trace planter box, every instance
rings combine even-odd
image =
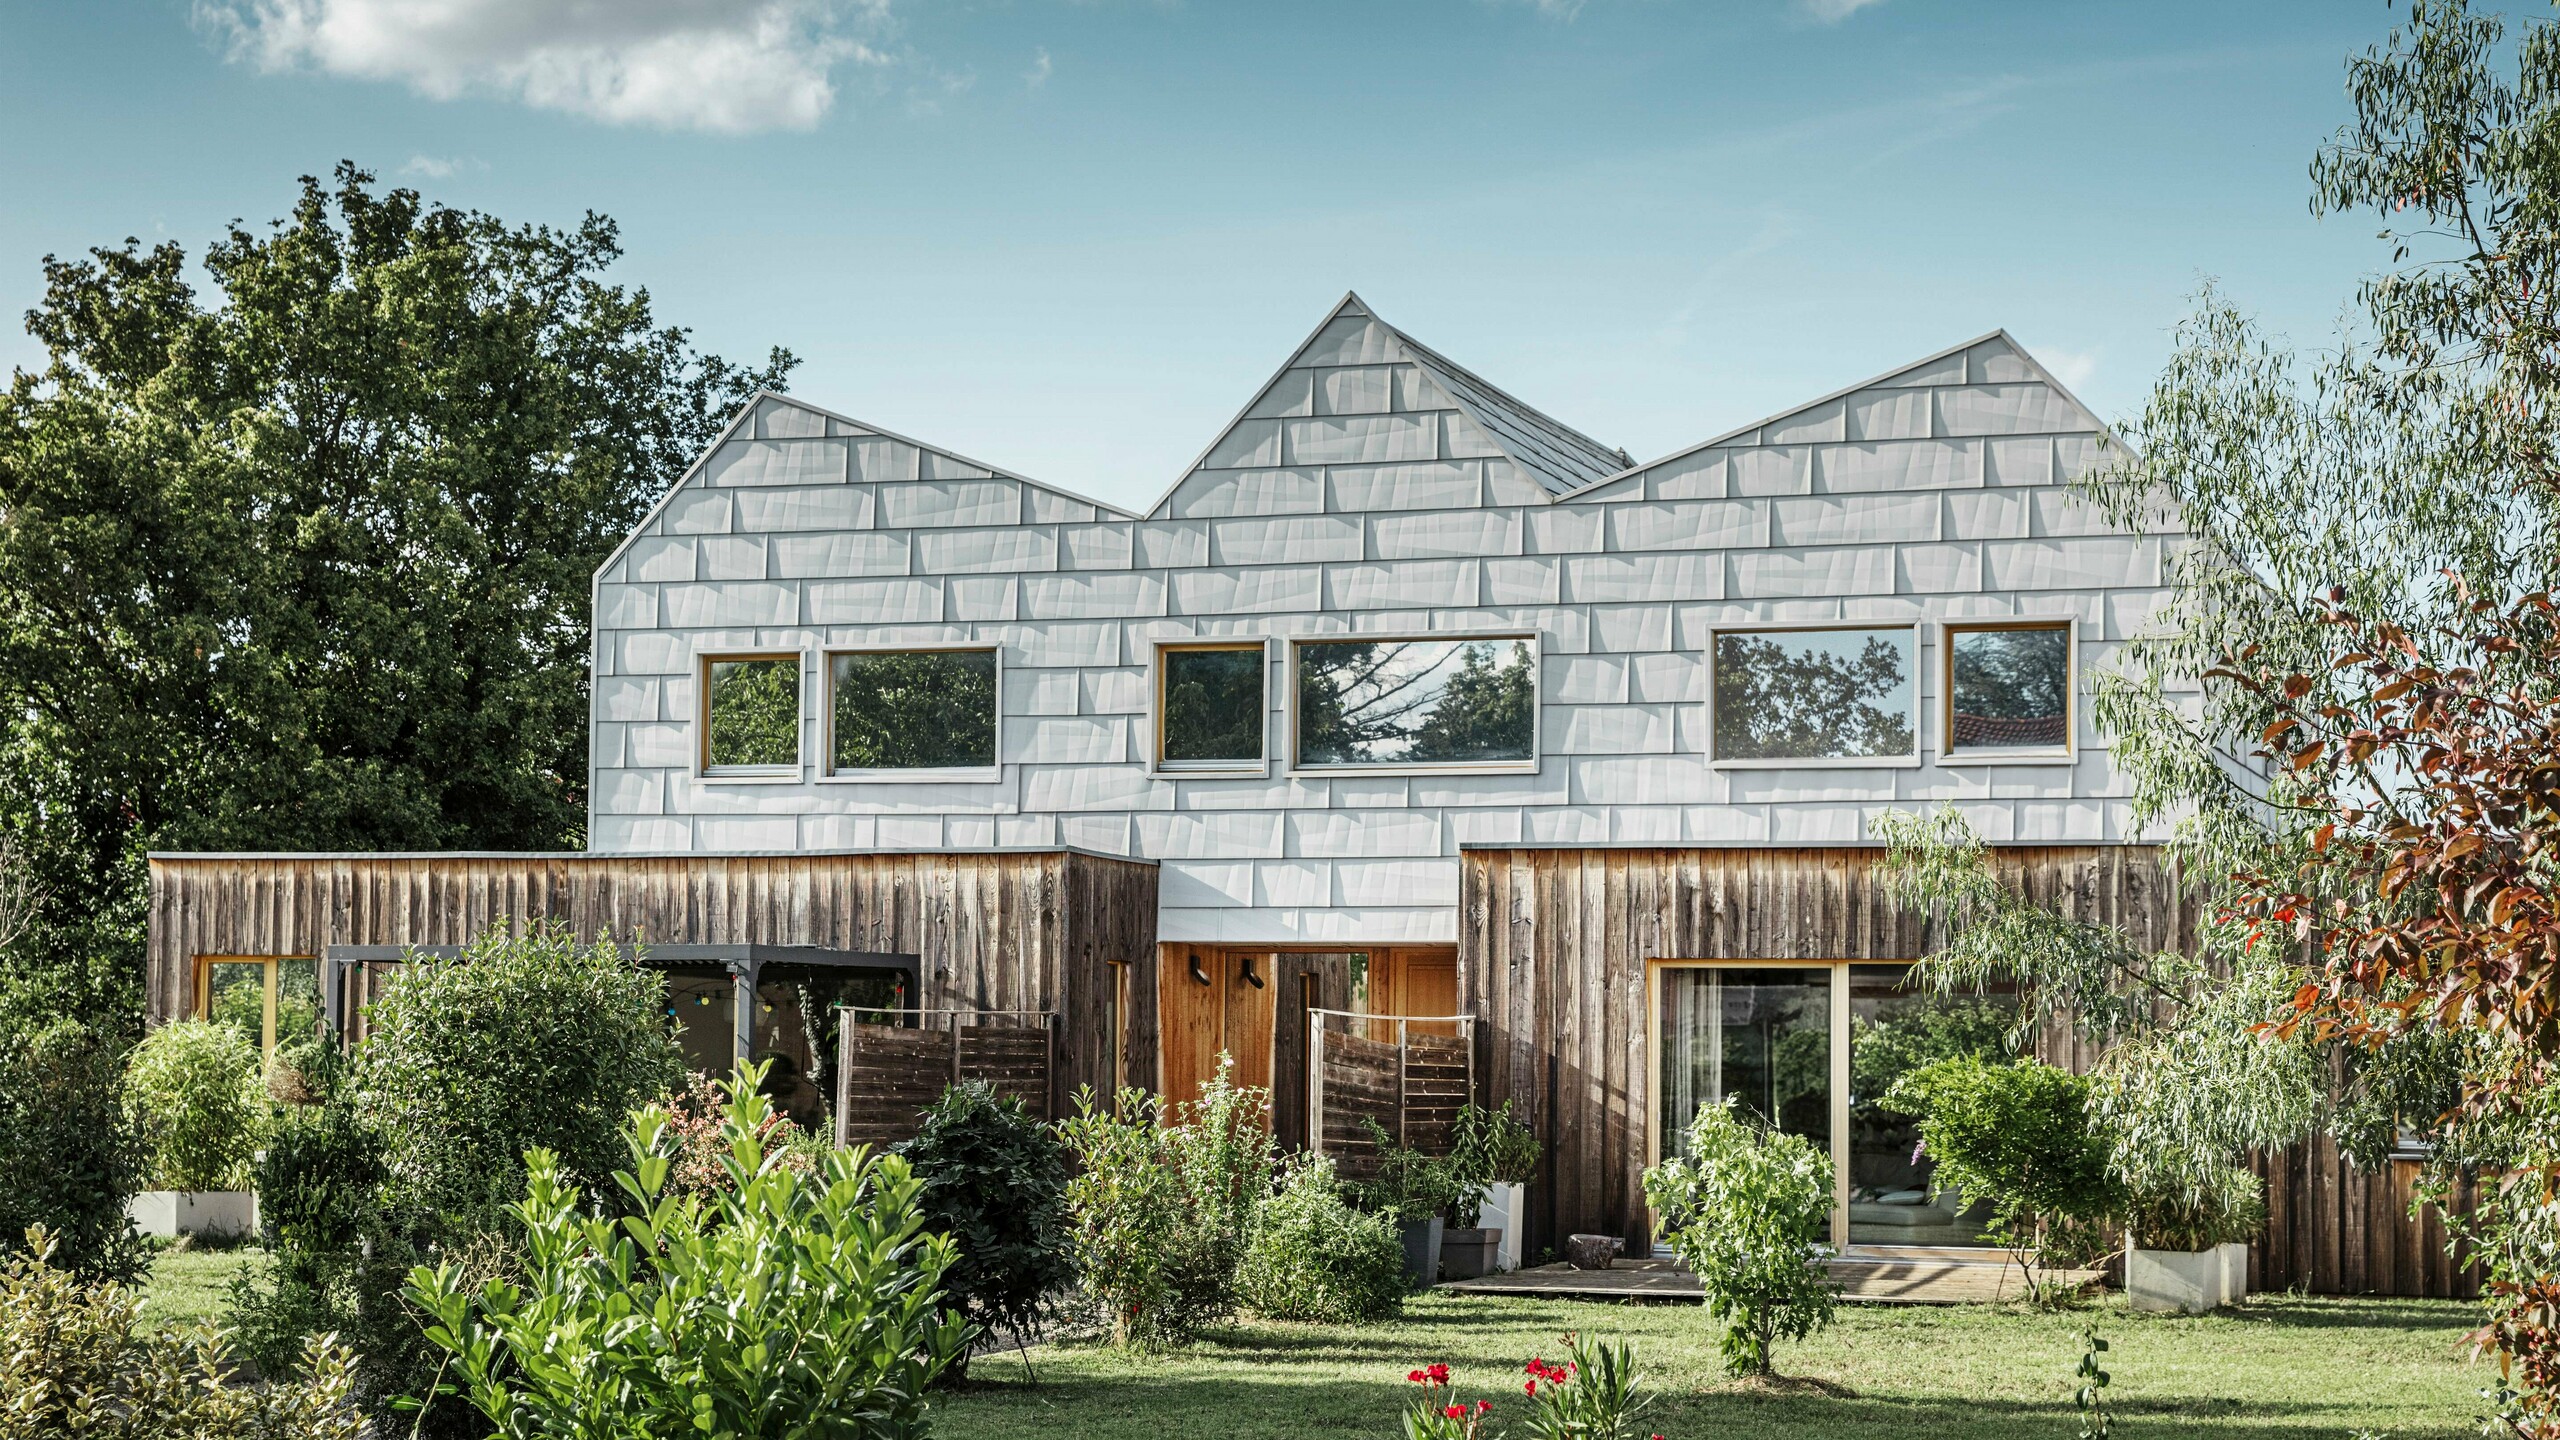
[[[2214,1310],[2246,1295],[2246,1244],[2227,1244],[2203,1251],[2173,1251],[2129,1248],[2125,1274],[2129,1307],[2140,1311],[2199,1313]]]
[[[1525,1187],[1517,1183],[1497,1183],[1484,1188],[1480,1209],[1480,1223],[1489,1230],[1499,1230],[1501,1238],[1493,1269],[1504,1273],[1520,1268],[1522,1238],[1526,1233]]]
[[[1441,1276],[1445,1279],[1475,1279],[1494,1272],[1505,1232],[1500,1228],[1480,1227],[1476,1228],[1453,1228],[1444,1230],[1441,1243]]]
[[[1435,1283],[1438,1277],[1445,1220],[1436,1215],[1425,1221],[1412,1222],[1402,1227],[1399,1237],[1403,1247],[1406,1279],[1411,1286],[1425,1286]]]
[[[142,1234],[154,1236],[195,1236],[211,1239],[241,1239],[254,1235],[259,1229],[257,1198],[253,1191],[182,1192],[172,1191],[143,1191],[132,1197],[127,1213]]]

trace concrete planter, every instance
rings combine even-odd
[[[259,1228],[257,1197],[253,1191],[178,1192],[161,1190],[139,1192],[129,1203],[128,1212],[137,1229],[145,1235],[170,1237],[185,1236],[230,1240],[253,1236]]]
[[[1441,1243],[1441,1276],[1445,1279],[1476,1279],[1493,1272],[1503,1240],[1503,1229],[1490,1227],[1445,1229]]]
[[[2129,1307],[2140,1311],[2204,1313],[2242,1298],[2246,1292],[2246,1245],[2234,1243],[2199,1251],[2174,1251],[2131,1248],[2127,1253],[2125,1276]]]
[[[1445,1221],[1435,1214],[1426,1221],[1409,1222],[1401,1228],[1399,1237],[1403,1248],[1407,1282],[1415,1286],[1425,1286],[1435,1283],[1438,1277]]]
[[[1500,1232],[1500,1246],[1494,1262],[1494,1270],[1504,1272],[1516,1270],[1520,1267],[1522,1237],[1526,1232],[1525,1187],[1517,1183],[1497,1183],[1484,1188],[1480,1205],[1480,1222],[1486,1229]]]

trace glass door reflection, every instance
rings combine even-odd
[[[1831,992],[1831,967],[1752,968],[1719,966],[1682,967],[1662,971],[1660,1009],[1661,1082],[1660,1151],[1665,1157],[1684,1153],[1688,1126],[1700,1106],[1732,1101],[1763,1123],[1805,1137],[1830,1154],[1833,1134]]]
[[[2017,1017],[2019,999],[2014,982],[2001,982],[1985,995],[1942,996],[1912,983],[1907,964],[1848,965],[1851,1080],[1847,1109],[1849,1189],[1848,1240],[1853,1245],[1972,1247],[1987,1245],[1982,1233],[1990,1218],[1987,1203],[1967,1204],[1962,1196],[1936,1185],[1935,1166],[1920,1144],[1917,1121],[1887,1108],[1882,1099],[1905,1074],[1940,1060],[1971,1056],[2002,1062],[2014,1055],[2007,1036]]]

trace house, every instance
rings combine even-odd
[[[780,394],[750,404],[596,574],[589,850],[570,856],[153,857],[152,998],[162,1016],[203,1006],[230,964],[278,989],[285,956],[367,964],[542,915],[683,953],[683,1003],[723,1011],[699,1032],[759,1047],[752,1012],[797,1013],[755,965],[891,985],[898,1004],[1055,1014],[1059,1087],[1136,1085],[1186,1097],[1225,1054],[1274,1095],[1283,1140],[1326,1140],[1310,1037],[1380,1033],[1347,1010],[1464,1036],[1478,1095],[1514,1101],[1551,1148],[1531,1201],[1531,1252],[1574,1230],[1646,1233],[1639,1176],[1700,1101],[1734,1096],[1835,1152],[1838,1237],[1854,1245],[1963,1245],[1979,1237],[1872,1103],[1874,1034],[1927,1017],[1901,972],[1929,938],[1878,891],[1866,819],[1883,808],[1954,803],[2031,890],[2174,945],[2195,919],[2128,817],[2125,786],[2082,708],[2088,676],[2162,601],[2164,532],[2117,527],[2071,490],[2109,445],[2105,428],[2046,368],[2000,331],[1646,463],[1543,414],[1394,327],[1353,295],[1334,307],[1152,508],[1133,514]],[[2261,1284],[2440,1293],[2460,1281],[2405,1210],[2409,1176],[2361,1176],[2326,1151],[2268,1161],[2276,1217],[2257,1261]]]

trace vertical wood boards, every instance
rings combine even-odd
[[[1554,1246],[1569,1232],[1618,1233],[1640,1246],[1651,1242],[1641,1185],[1653,1120],[1646,962],[1653,960],[1912,960],[1939,944],[1933,925],[1886,897],[1875,872],[1884,852],[1871,848],[1468,848],[1460,860],[1458,1007],[1475,1016],[1479,1098],[1490,1105],[1509,1099],[1547,1151],[1530,1189],[1529,1255]],[[2268,1187],[2269,1227],[2251,1253],[2256,1288],[2419,1295],[2472,1295],[2479,1278],[2446,1257],[2442,1216],[2409,1217],[2415,1165],[2396,1163],[2389,1175],[2364,1175],[2323,1141],[2255,1162]],[[2154,848],[2137,846],[2020,846],[1994,850],[1994,867],[2032,899],[2072,915],[2123,926],[2139,944],[2162,949],[2192,944],[2198,915]],[[2047,1061],[2085,1070],[2096,1055],[2065,1026],[2038,1043]]]
[[[628,856],[581,854],[307,855],[164,855],[151,858],[147,990],[154,1023],[193,1012],[196,957],[206,955],[316,955],[327,945],[461,945],[497,928],[516,935],[538,921],[565,925],[580,937],[671,944],[810,944],[918,955],[923,1004],[1059,1010],[1064,1020],[1055,1065],[1061,1096],[1104,1078],[1109,1038],[1104,1023],[1114,964],[1153,971],[1158,872],[1153,864],[1050,849],[982,853]],[[1130,1030],[1152,1032],[1152,983]]]

